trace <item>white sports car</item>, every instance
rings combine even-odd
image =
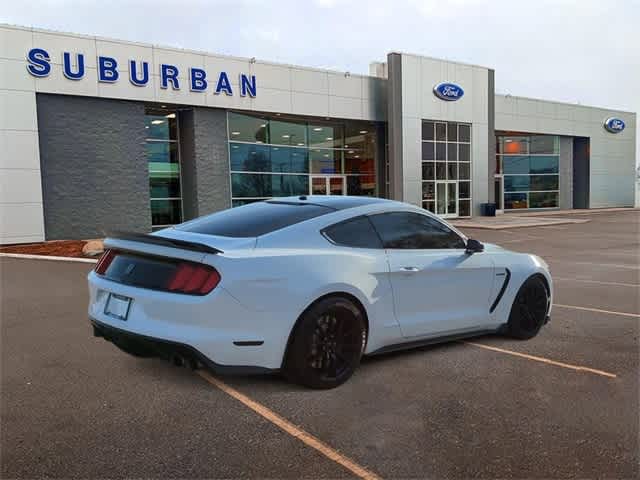
[[[96,336],[107,339],[126,352],[138,356],[160,356],[195,368],[201,365],[216,372],[261,372],[281,370],[292,380],[314,388],[332,388],[350,378],[363,356],[489,333],[502,333],[521,339],[533,338],[548,320],[552,302],[552,281],[545,261],[534,255],[513,252],[468,238],[427,211],[401,202],[365,197],[331,196],[302,196],[268,200],[216,213],[150,234],[121,234],[105,240],[106,252],[88,278],[90,294],[89,315]]]

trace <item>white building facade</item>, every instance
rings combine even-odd
[[[626,112],[495,94],[493,69],[392,52],[384,63],[372,63],[370,76],[329,71],[93,37],[0,25],[0,245],[67,238],[95,238],[116,230],[151,231],[214,211],[276,196],[314,194],[376,195],[413,203],[448,218],[479,215],[484,204],[495,204],[498,210],[582,208],[634,206],[636,184],[636,113]]]

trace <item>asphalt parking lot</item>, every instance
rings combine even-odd
[[[359,476],[441,478],[638,478],[639,452],[640,211],[589,214],[589,223],[496,231],[467,229],[465,233],[473,238],[540,255],[549,262],[555,283],[555,305],[550,322],[534,340],[523,342],[492,336],[367,359],[351,380],[335,390],[311,391],[289,384],[277,376],[219,377],[224,383],[213,384],[195,372],[155,360],[143,360],[127,356],[103,340],[92,337],[86,315],[86,275],[92,264],[0,258],[1,333],[0,477],[5,478],[76,477],[205,478],[341,478]]]

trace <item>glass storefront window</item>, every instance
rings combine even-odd
[[[469,180],[470,178],[470,163],[460,163],[459,166],[459,179],[462,180]]]
[[[428,142],[422,142],[422,160],[435,160],[435,143],[430,141],[426,141]]]
[[[504,209],[524,209],[528,208],[528,202],[526,193],[504,193]]]
[[[553,208],[558,206],[559,198],[558,200],[559,192],[529,192],[529,208]]]
[[[559,137],[547,135],[515,136],[504,135],[497,135],[497,142],[498,153],[496,157],[497,173],[503,175],[504,195],[503,209],[540,208],[557,208],[559,204]]]
[[[230,164],[232,176],[232,204],[236,206],[258,199],[265,199],[278,196],[309,194],[309,175],[332,175],[332,182],[347,186],[339,191],[355,195],[376,195],[376,178],[377,134],[375,126],[369,122],[347,121],[321,121],[307,122],[297,119],[289,119],[283,116],[254,116],[231,112],[228,115]],[[337,193],[339,189],[330,189],[332,193]]]
[[[528,175],[504,175],[504,188],[505,192],[516,191],[528,191],[530,183]]]
[[[529,154],[529,137],[522,137],[504,136],[499,138],[499,141],[497,142],[499,149],[499,153],[504,154],[514,155]]]
[[[302,173],[308,173],[308,163],[307,150],[291,147],[262,145],[261,144],[230,143],[230,163],[232,171],[263,172]]]
[[[307,129],[305,124],[285,121],[280,121],[270,120],[269,125],[270,143],[276,145],[285,145],[298,146],[302,147],[307,146]],[[328,134],[326,138],[332,138]]]
[[[152,220],[152,227],[161,227],[174,225],[182,222],[182,208],[180,199],[172,199],[168,200],[164,199],[152,199],[150,200]]]
[[[258,172],[271,170],[270,147],[266,145],[237,143],[230,144],[230,165],[232,171],[247,171]]]
[[[559,154],[559,137],[555,136],[541,135],[536,135],[529,137],[529,154]]]
[[[425,141],[433,141],[435,138],[434,128],[434,124],[435,123],[426,121],[422,123],[422,140]]]
[[[163,112],[156,114],[149,114],[145,115],[145,135],[147,139],[164,140],[168,141],[177,138],[177,121],[175,112]]]
[[[470,143],[471,139],[471,129],[470,125],[463,124],[459,124],[458,133],[458,140],[459,142],[463,142]]]
[[[349,149],[344,151],[344,169],[345,173],[375,174],[375,160],[373,156],[369,156],[358,150],[353,150]]]
[[[376,180],[375,173],[371,175],[347,175],[347,195],[375,196],[376,186]]]
[[[502,168],[504,174],[530,174],[530,161],[528,156],[503,156]]]
[[[282,147],[270,146],[271,156],[271,171],[274,172],[301,173],[307,173],[309,169],[308,153],[306,149],[302,149],[290,147]]]
[[[423,200],[430,201],[435,200],[435,182],[427,181],[429,182],[423,182],[422,187],[422,196]]]
[[[308,129],[309,147],[328,148],[337,148],[343,146],[343,129],[341,126],[321,125],[310,124]]]
[[[313,149],[309,151],[309,160],[311,173],[315,173],[330,174],[339,173],[342,171],[341,162],[341,152],[328,149]]]
[[[178,138],[178,124],[176,111],[148,109],[145,116],[145,130],[146,138],[145,149],[148,166],[151,215],[152,229],[162,228],[182,222],[181,177]]]
[[[435,166],[434,162],[423,162],[422,165],[422,177],[423,181],[426,180],[434,180],[435,178]]]
[[[289,175],[267,174],[232,173],[231,176],[233,193],[235,197],[266,198],[281,196],[303,195],[309,193],[308,179],[308,175]]]
[[[559,179],[558,175],[530,175],[530,190],[535,191],[550,191],[559,189]]]
[[[559,156],[546,156],[538,155],[536,156],[531,156],[530,159],[530,170],[529,168],[531,174],[551,173],[559,173]]]
[[[423,208],[440,215],[451,216],[469,216],[471,211],[471,187],[470,183],[471,165],[471,125],[453,122],[442,122],[422,120],[422,170]]]
[[[266,120],[262,118],[230,112],[228,116],[229,139],[233,141],[253,142],[262,143],[269,143],[267,124]]]

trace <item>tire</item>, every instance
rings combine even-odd
[[[515,338],[525,340],[535,337],[545,322],[547,314],[549,296],[544,282],[540,276],[535,275],[528,278],[520,288],[516,296],[511,309],[506,331],[507,335]]]
[[[328,389],[336,387],[348,380],[359,365],[366,344],[367,334],[366,322],[360,309],[349,299],[341,297],[327,297],[315,303],[302,314],[294,330],[287,354],[284,371],[287,377],[292,381],[314,389]]]

